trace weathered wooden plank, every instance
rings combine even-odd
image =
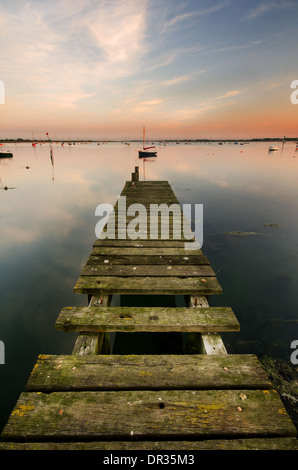
[[[192,241],[182,236],[180,231],[174,233],[170,231],[170,233],[166,232],[166,233],[157,232],[151,233],[150,230],[140,231],[134,229],[130,232],[124,228],[120,230],[115,229],[110,236],[110,239],[121,240],[131,240],[138,241],[142,242],[147,240],[150,241],[158,241],[160,240],[165,241],[169,240],[176,241],[183,241],[186,243],[191,243]],[[107,237],[107,231],[102,231],[99,237],[99,240],[105,240]]]
[[[133,184],[135,185],[130,185],[130,187],[124,187],[122,191],[121,192],[121,196],[137,195],[146,196],[160,197],[164,194],[171,196],[176,198],[175,194],[172,189],[170,185],[159,185],[141,186],[137,184]]]
[[[144,277],[151,276],[155,276],[170,277],[168,276],[185,277],[195,276],[202,277],[213,277],[216,275],[210,265],[189,265],[191,266],[184,265],[180,266],[174,265],[175,266],[159,265],[155,266],[141,265],[113,265],[107,263],[103,265],[91,265],[87,264],[83,269],[81,275],[84,276],[111,276],[132,277],[140,276]]]
[[[160,189],[161,190],[172,190],[172,188],[169,182],[167,181],[140,181],[134,184],[130,181],[126,181],[123,188],[122,192],[127,191],[140,190],[144,191],[148,190],[148,191]]]
[[[252,355],[209,356],[203,355],[113,355],[87,356],[81,357],[70,355],[57,356],[53,355],[40,355],[33,369],[26,386],[26,391],[41,391],[45,392],[62,391],[131,390],[180,390],[243,389],[271,389],[272,385],[256,357]]]
[[[138,181],[140,182],[136,183],[136,187],[144,187],[144,188],[148,187],[167,186],[171,187],[169,182],[166,180],[152,180],[148,181]],[[128,179],[125,183],[124,188],[133,186],[132,185],[132,182],[129,180]]]
[[[221,294],[222,290],[216,278],[217,277],[208,277],[204,278],[198,277],[181,278],[175,277],[113,277],[81,276],[78,280],[74,288],[74,293],[97,294],[141,294],[176,295],[212,295]]]
[[[158,195],[154,195],[151,193],[147,193],[135,191],[131,193],[121,193],[121,199],[118,200],[113,207],[115,211],[119,207],[123,208],[126,204],[126,208],[133,204],[141,204],[148,209],[150,208],[150,204],[153,204],[159,208],[166,207],[166,205],[169,210],[172,205],[174,206],[170,209],[179,209],[182,213],[181,207],[177,198],[172,193],[164,191],[158,191]]]
[[[223,307],[192,309],[187,308],[143,307],[111,307],[107,308],[87,307],[64,307],[55,323],[55,329],[66,331],[73,331],[114,332],[118,331],[127,332],[145,331],[150,332],[216,332],[239,331],[240,327],[238,322],[231,308]]]
[[[178,232],[174,234],[172,233],[163,235],[160,232],[151,234],[150,231],[142,232],[136,232],[137,235],[129,233],[124,229],[120,231],[115,230],[110,237],[111,240],[128,241],[133,241],[141,243],[145,241],[150,241],[154,242],[163,241],[171,241],[175,242],[177,241],[181,241],[185,244],[186,243],[191,243],[192,241],[182,236]],[[98,240],[106,240],[107,238],[105,231],[100,234]]]
[[[122,217],[115,212],[111,220],[115,226],[115,227],[122,226],[127,227],[128,225],[133,226],[138,226],[143,227],[152,225],[152,227],[168,226],[172,228],[178,229],[182,231],[183,229],[183,219],[175,216],[175,218],[171,216],[161,217],[157,217],[148,215],[147,217],[142,217],[138,214],[131,216]],[[186,221],[185,223],[185,230],[189,230],[189,225],[186,226]]]
[[[128,247],[105,247],[97,246],[92,249],[91,255],[99,255],[110,256],[114,255],[129,256],[180,256],[185,257],[194,256],[198,256],[202,255],[202,251],[199,249],[195,249],[191,250],[183,248],[160,248],[160,247],[152,249],[149,247],[138,248]]]
[[[109,239],[97,239],[93,245],[94,247],[98,246],[109,247],[118,247],[147,248],[184,248],[185,240],[180,239],[180,240],[133,240],[127,239],[129,240]]]
[[[135,187],[121,191],[121,196],[130,199],[134,199],[135,202],[139,202],[139,200],[154,200],[158,203],[168,203],[168,201],[174,202],[179,204],[177,198],[171,189],[167,188],[157,187],[155,188],[139,189]],[[117,204],[119,200],[115,203]]]
[[[111,240],[128,241],[132,240],[133,241],[142,243],[145,241],[150,241],[154,242],[163,241],[181,241],[185,243],[190,243],[193,241],[182,236],[179,232],[167,234],[167,233],[163,234],[160,232],[150,233],[150,231],[134,231],[130,233],[125,229],[121,230],[116,230],[111,233],[113,234],[109,236]],[[107,231],[102,231],[98,239],[101,240],[107,240]]]
[[[163,194],[163,193],[171,195],[175,197],[176,197],[174,192],[170,185],[146,185],[148,186],[137,184],[130,184],[130,187],[124,187],[121,192],[121,195],[132,195],[130,194],[151,195],[157,197]]]
[[[295,437],[297,432],[275,390],[222,390],[178,391],[171,391],[67,392],[55,392],[48,394],[37,392],[22,392],[1,436],[5,440],[17,440],[84,439],[141,439],[168,438],[173,439],[190,437],[195,439],[211,437],[218,438],[270,437]]]
[[[147,225],[152,224],[157,226],[162,224],[176,227],[183,229],[182,224],[184,221],[185,227],[189,228],[188,221],[183,216],[182,212],[173,214],[172,212],[168,212],[164,215],[152,213],[150,213],[150,207],[146,205],[143,206],[146,208],[146,213],[144,214],[136,212],[131,215],[127,215],[119,213],[115,210],[112,214],[112,219],[115,223],[115,227],[119,223],[127,225],[134,221],[141,225]]]
[[[178,441],[110,441],[72,442],[0,442],[0,451],[5,450],[75,450],[99,450],[112,451],[121,450],[152,451],[156,450],[161,451],[170,450],[174,451],[217,450],[285,450],[290,451],[298,450],[298,442],[296,438],[289,438],[263,438],[233,439],[224,439],[220,440],[216,439],[195,441],[188,441],[184,440]],[[153,462],[153,456],[149,462]],[[188,458],[189,463],[193,459]]]
[[[133,256],[129,255],[107,255],[92,255],[92,253],[88,259],[86,264],[91,265],[96,264],[100,264],[127,265],[209,265],[208,259],[203,255],[190,255],[186,256],[178,255],[180,256],[171,255],[167,256],[153,255],[142,256],[136,255]],[[150,250],[153,252],[155,250]]]
[[[133,194],[140,195],[149,195],[156,196],[154,197],[164,194],[162,193],[168,194],[172,196],[176,196],[175,195],[170,185],[169,186],[165,185],[160,185],[142,186],[135,184],[136,185],[132,185],[128,188],[125,188],[121,191],[121,195],[129,195]]]

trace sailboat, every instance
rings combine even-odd
[[[156,146],[146,147],[145,146],[145,126],[143,126],[143,150],[139,150],[139,158],[143,158],[157,156],[157,151],[150,151],[150,149],[154,149],[155,147]]]
[[[269,152],[274,151],[278,151],[278,147],[277,144],[273,144],[275,145],[271,145],[269,148]]]

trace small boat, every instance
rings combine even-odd
[[[0,151],[0,158],[9,158],[13,157],[13,154],[11,152],[7,151]]]
[[[142,152],[140,149],[139,154],[139,158],[145,158],[155,156],[157,156],[157,152],[155,151],[147,151],[145,148]],[[152,148],[151,146],[150,148]]]
[[[150,149],[154,149],[155,147],[156,146],[146,147],[145,146],[145,125],[143,128],[143,150],[139,150],[139,158],[143,158],[157,156],[157,151],[150,151]]]
[[[269,148],[269,151],[278,151],[278,147],[277,144],[273,144],[275,145],[271,145]]]

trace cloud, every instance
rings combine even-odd
[[[229,97],[234,96],[240,93],[238,90],[234,90],[230,91],[221,96],[217,97],[212,99],[212,101],[217,100],[221,100]]]
[[[122,62],[136,62],[138,58],[144,51],[144,34],[146,22],[146,2],[138,0],[132,0],[128,2],[121,0],[117,1],[103,1],[98,8],[87,16],[85,24],[94,40],[96,45],[103,53],[104,60],[109,63]]]
[[[203,9],[198,10],[177,15],[165,23],[163,30],[164,32],[168,32],[170,30],[176,25],[190,18],[196,18],[200,16],[207,15],[211,14],[224,8],[230,5],[231,1],[225,1],[221,3],[220,3],[209,8]]]
[[[175,84],[190,80],[191,79],[191,75],[185,75],[178,77],[174,77],[173,79],[165,80],[160,84],[167,86],[175,85]]]
[[[191,80],[194,76],[200,74],[205,73],[205,71],[203,70],[198,72],[197,72],[186,75],[184,75],[172,78],[172,79],[165,80],[161,82],[162,85],[169,86],[176,85],[176,84]]]
[[[269,85],[264,89],[269,90],[271,90],[276,88],[280,86],[282,84],[278,83],[273,83]]]
[[[147,100],[139,103],[139,105],[135,106],[133,109],[134,113],[141,113],[145,112],[147,113],[153,110],[156,111],[156,107],[160,105],[162,102],[162,100],[160,99],[153,99],[151,100]]]
[[[257,46],[263,43],[265,41],[263,40],[256,40],[249,43],[245,44],[234,45],[210,49],[212,48],[207,49],[206,52],[208,54],[224,52],[228,52],[235,51]]]
[[[250,10],[248,14],[243,17],[244,20],[251,20],[267,12],[272,11],[272,9],[288,8],[296,5],[295,4],[294,2],[289,2],[285,1],[279,2],[270,1],[268,2],[263,2],[258,5],[254,8]]]
[[[223,95],[215,97],[199,103],[190,107],[181,109],[177,109],[171,116],[173,120],[177,120],[178,121],[195,119],[201,115],[205,112],[212,110],[229,106],[234,103],[226,99],[237,95],[241,92],[237,90],[232,90],[227,92]]]
[[[103,1],[99,3],[81,0],[74,4],[67,0],[60,2],[53,0],[50,8],[48,2],[19,2],[18,11],[10,5],[0,5],[0,38],[2,45],[2,79],[9,84],[8,94],[13,88],[20,104],[30,103],[30,107],[48,104],[52,107],[73,107],[85,98],[89,98],[97,94],[101,97],[105,86],[111,92],[111,83],[124,77],[133,76],[139,69],[142,56],[146,50],[144,33],[146,25],[146,1],[135,0],[125,1],[121,0]]]

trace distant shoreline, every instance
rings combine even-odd
[[[293,142],[298,141],[298,137],[288,138],[271,138],[266,138],[238,139],[159,139],[151,140],[157,143],[210,143],[214,142],[223,143],[239,143],[272,142]],[[121,139],[103,139],[105,140],[97,139],[50,139],[50,143],[56,143],[99,143],[97,142],[105,143],[137,143],[142,142],[138,139],[125,140]],[[38,139],[34,140],[30,139],[16,138],[18,139],[0,139],[0,143],[48,143],[49,139]]]

